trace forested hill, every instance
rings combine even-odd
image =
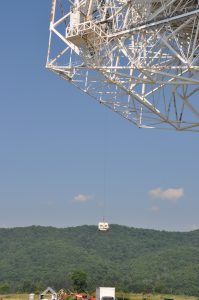
[[[51,227],[46,227],[34,226],[22,228],[0,229],[0,287],[6,287],[12,290],[22,290],[26,291],[46,288],[46,286],[51,286],[55,288],[67,288],[71,287],[71,274],[78,270],[84,271],[87,275],[88,289],[92,290],[97,286],[114,286],[120,289],[137,292],[146,291],[166,292],[195,295],[199,295],[199,230],[186,233],[172,232],[138,229],[116,225],[112,225],[110,231],[105,233],[97,231],[97,227],[93,226],[81,226],[77,227],[60,229]]]

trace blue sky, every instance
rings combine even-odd
[[[0,71],[1,81],[0,98],[1,102],[0,119],[0,227],[8,227],[36,225],[47,225],[59,227],[75,226],[85,224],[97,224],[103,217],[105,210],[105,218],[110,222],[134,227],[149,228],[164,230],[186,231],[199,228],[198,174],[199,166],[198,154],[199,146],[198,133],[181,133],[169,131],[139,129],[102,106],[54,74],[45,69],[49,30],[50,0],[34,1],[21,0],[9,2],[4,0],[1,4],[0,18],[1,54],[1,66]]]

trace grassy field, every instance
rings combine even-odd
[[[130,293],[122,295],[122,294],[123,293],[119,294],[116,296],[123,298],[127,298],[131,300],[163,300],[167,298],[167,299],[182,300],[199,300],[198,297],[190,296],[179,295],[159,294],[138,294]]]
[[[192,296],[176,295],[150,294],[143,294],[123,293],[119,293],[118,292],[117,297],[126,299],[127,298],[130,300],[163,300],[166,298],[177,300],[199,300],[199,298],[197,297]],[[29,300],[29,294],[10,294],[8,295],[0,295],[0,300]],[[39,296],[37,295],[35,295],[35,300],[39,300]]]
[[[167,298],[167,299],[182,300],[199,300],[198,297],[190,296],[178,295],[160,294],[137,294],[131,293],[122,295],[122,293],[117,295],[119,296],[117,297],[126,298],[127,298],[131,300],[163,300]]]
[[[0,295],[0,300],[7,300],[5,299],[10,300],[29,300],[29,294],[11,294],[7,295]],[[39,296],[37,295],[35,295],[35,300],[39,300]]]

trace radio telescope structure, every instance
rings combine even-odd
[[[101,103],[139,127],[150,128],[174,129],[180,131],[199,131],[199,4],[199,0],[52,0],[52,6],[50,22],[50,32],[47,62],[47,68],[56,73]]]

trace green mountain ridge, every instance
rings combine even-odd
[[[170,232],[145,229],[140,229],[117,225],[112,225],[109,232],[99,232],[96,226],[85,225],[76,227],[60,228],[36,226],[0,229],[0,285],[8,284],[12,291],[34,289],[42,289],[50,285],[57,289],[72,287],[71,274],[78,269],[87,273],[88,288],[92,290],[97,286],[114,286],[125,291],[142,292],[153,291],[157,292],[194,295],[199,295],[199,230],[188,232]]]

